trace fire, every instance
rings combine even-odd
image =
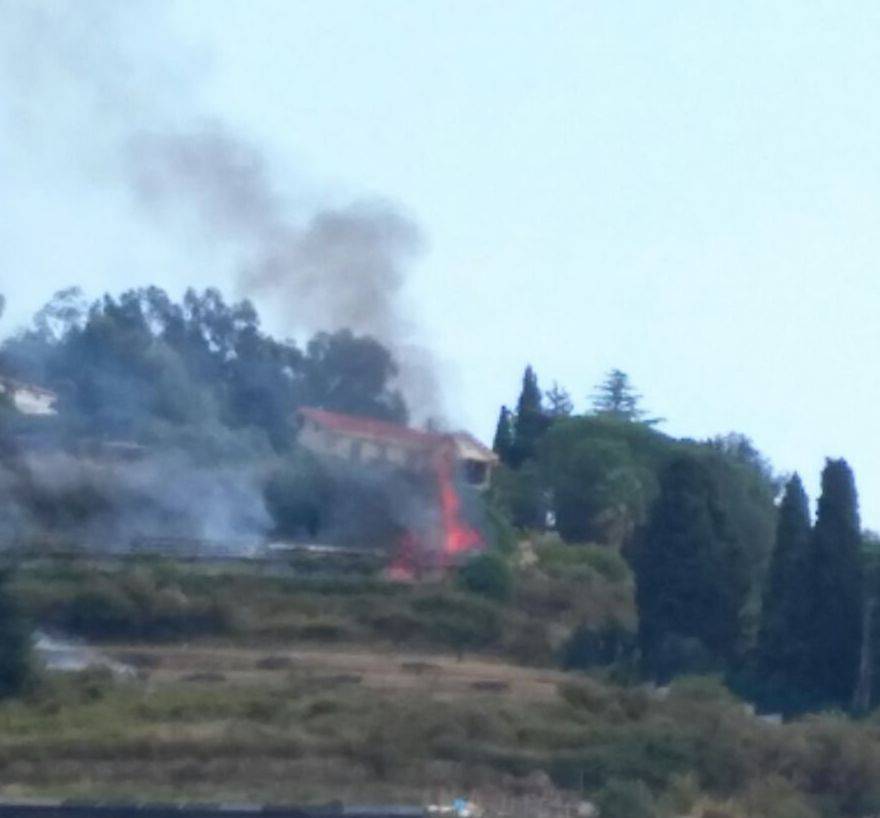
[[[413,581],[422,567],[448,568],[455,564],[462,555],[484,548],[485,544],[481,535],[461,517],[461,499],[455,486],[455,454],[452,446],[441,446],[435,454],[433,465],[434,475],[437,483],[440,517],[440,530],[439,553],[434,557],[431,550],[426,548],[423,539],[412,530],[405,531],[401,537],[393,560],[388,569],[388,577],[402,581]]]
[[[454,462],[453,455],[447,448],[438,455],[435,471],[439,488],[442,517],[443,540],[441,558],[445,565],[450,565],[459,555],[484,547],[481,535],[461,518],[461,501],[454,484]]]

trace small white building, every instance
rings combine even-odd
[[[9,399],[16,410],[23,414],[37,416],[51,416],[57,414],[55,407],[58,398],[54,392],[36,386],[0,376],[0,396]]]

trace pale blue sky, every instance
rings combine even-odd
[[[405,298],[441,361],[451,416],[489,438],[500,403],[514,401],[523,365],[531,361],[545,386],[558,379],[581,405],[605,369],[627,370],[669,432],[699,437],[734,430],[748,433],[780,470],[800,469],[813,495],[824,456],[847,456],[856,471],[866,522],[880,527],[880,451],[875,416],[880,397],[878,350],[880,163],[880,5],[868,2],[510,2],[294,2],[283,0],[122,3],[127,14],[103,24],[109,5],[83,1],[42,3],[50,33],[41,48],[0,39],[7,57],[22,68],[9,87],[16,104],[0,121],[3,223],[0,227],[0,291],[11,297],[6,329],[66,282],[84,281],[93,293],[154,280],[176,290],[186,283],[230,285],[232,265],[227,250],[143,216],[115,177],[114,135],[128,128],[214,119],[264,150],[277,187],[294,207],[366,196],[388,197],[422,225],[428,248],[412,269]],[[273,327],[285,330],[283,316],[272,315]]]

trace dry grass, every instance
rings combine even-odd
[[[220,673],[231,683],[279,688],[287,684],[291,672],[320,677],[356,675],[364,687],[377,691],[409,691],[435,697],[463,695],[481,685],[504,685],[504,692],[514,699],[550,701],[556,698],[558,685],[567,675],[559,671],[521,667],[488,657],[466,657],[460,661],[453,657],[434,654],[402,654],[387,650],[365,651],[350,647],[317,648],[304,646],[272,651],[235,647],[177,646],[168,645],[148,646],[138,645],[136,652],[142,667],[148,665],[150,681],[159,684],[168,684],[198,673]],[[123,663],[135,650],[128,646],[116,646],[106,652]]]
[[[706,680],[684,681],[663,698],[641,688],[621,688],[596,679],[525,669],[482,658],[459,662],[445,656],[302,648],[270,653],[227,646],[214,649],[139,646],[145,677],[116,683],[104,673],[56,679],[25,700],[0,704],[0,795],[276,802],[366,801],[423,802],[476,793],[498,802],[571,804],[572,797],[601,795],[605,783],[614,780],[618,799],[629,791],[651,794],[658,804],[702,804],[760,818],[866,815],[880,802],[880,729],[872,722],[857,724],[831,715],[785,726],[764,724],[717,684]]]

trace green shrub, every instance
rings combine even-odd
[[[770,776],[751,785],[743,800],[747,815],[751,818],[819,818],[819,814],[804,793],[800,792],[789,782],[778,776]]]
[[[509,600],[512,594],[513,586],[513,574],[506,560],[498,554],[493,552],[487,552],[475,556],[468,560],[458,571],[457,580],[459,587],[466,591],[484,596],[499,602],[505,602]]]
[[[550,638],[546,624],[540,621],[529,619],[523,625],[514,631],[505,646],[505,653],[521,664],[533,666],[551,666],[555,660],[554,648]]]
[[[579,679],[581,680],[561,683],[558,688],[560,695],[567,703],[576,708],[592,714],[606,714],[611,709],[614,698],[613,693],[597,682],[590,679]]]
[[[631,581],[631,572],[626,562],[618,551],[611,547],[593,544],[571,545],[549,538],[544,538],[536,547],[539,568],[551,576],[583,578],[591,573],[595,573],[611,582],[618,583]]]
[[[463,594],[450,594],[438,593],[415,599],[412,604],[414,609],[422,615],[426,636],[451,648],[461,657],[465,650],[484,648],[497,644],[503,635],[502,618],[498,607],[487,600]]]
[[[596,803],[602,818],[657,818],[658,812],[656,803],[650,789],[641,780],[611,779],[596,796]]]
[[[607,621],[597,628],[583,625],[574,631],[565,643],[562,650],[562,664],[565,669],[576,669],[581,670],[610,665],[627,659],[634,653],[636,645],[635,634],[616,621]]]
[[[92,575],[84,578],[80,586],[67,595],[52,600],[44,616],[49,624],[67,632],[94,639],[164,639],[185,638],[199,635],[228,633],[235,628],[236,616],[230,600],[211,595],[191,598],[177,586],[159,586],[149,572],[136,568],[131,573],[110,577]]]

